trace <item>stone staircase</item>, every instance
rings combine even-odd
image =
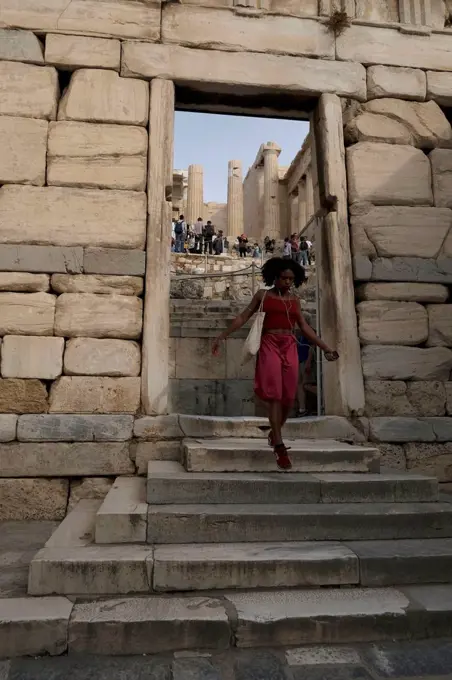
[[[294,472],[278,473],[265,439],[221,438],[184,440],[184,463],[150,461],[147,479],[119,477],[104,501],[84,500],[69,514],[29,566],[29,594],[35,596],[66,596],[76,599],[68,626],[69,652],[134,654],[191,649],[224,649],[228,647],[289,646],[322,642],[347,642],[450,635],[452,625],[452,504],[439,498],[437,480],[427,476],[379,469],[379,452],[371,446],[317,439],[291,440]]]

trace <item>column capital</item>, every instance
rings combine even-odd
[[[267,142],[267,143],[263,145],[262,152],[264,156],[272,155],[274,154],[278,156],[280,155],[281,151],[281,147],[280,147],[274,142]]]

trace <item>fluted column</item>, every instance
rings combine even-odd
[[[314,195],[314,190],[312,172],[312,166],[306,172],[305,186],[306,206],[306,223],[315,214]]]
[[[235,237],[243,233],[244,229],[244,213],[243,192],[242,169],[242,163],[238,160],[232,160],[228,162],[228,184],[227,207],[227,232],[230,237]]]
[[[264,167],[264,235],[276,239],[280,239],[280,220],[279,197],[279,170],[278,157],[281,151],[280,147],[273,142],[269,142],[262,147]]]
[[[185,217],[189,224],[194,224],[199,217],[203,217],[204,206],[203,191],[203,165],[190,165],[188,169],[188,180],[187,203],[187,214]]]
[[[303,229],[309,219],[307,215],[306,186],[306,179],[302,178],[298,184],[298,221],[297,232],[300,233]]]
[[[399,6],[400,22],[403,24],[421,26],[431,26],[432,21],[431,0],[399,0]]]

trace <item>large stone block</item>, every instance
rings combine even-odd
[[[402,381],[392,380],[388,381],[366,380],[365,385],[366,415],[370,417],[381,416],[415,415],[414,410],[407,397],[407,385]]]
[[[413,302],[383,301],[366,301],[358,304],[357,309],[359,325],[359,336],[362,344],[401,345],[419,345],[426,341],[429,334],[428,319],[426,309],[420,304]]]
[[[80,273],[83,269],[83,249],[79,247],[40,246],[28,245],[0,245],[0,269],[4,272],[59,272]]]
[[[401,347],[395,346],[365,346],[362,351],[362,361],[364,378],[371,380],[447,380],[452,368],[452,351],[444,347],[428,348]]]
[[[181,426],[180,417],[174,413],[170,415],[154,416],[145,416],[137,418],[134,425],[134,436],[139,439],[150,440],[157,440],[179,438],[183,438],[186,433]],[[190,436],[190,432],[187,436]]]
[[[48,411],[47,392],[43,383],[36,379],[22,380],[24,379],[0,379],[0,412],[7,413],[44,413]]]
[[[130,248],[140,248],[144,246],[146,223],[146,196],[143,192],[109,191],[76,188],[46,187],[41,188],[7,185],[0,188],[0,242],[12,244],[24,243],[65,246],[75,246],[79,245]]]
[[[69,375],[91,375],[115,377],[129,376],[134,377],[140,375],[141,359],[140,347],[136,342],[124,340],[112,339],[75,338],[67,341],[64,359],[64,372]]]
[[[452,259],[444,257],[437,260],[424,258],[408,257],[395,257],[391,258],[378,258],[373,261],[372,266],[372,274],[371,279],[379,281],[431,282],[435,282],[447,284],[452,283]]]
[[[36,120],[11,116],[0,116],[0,147],[2,151],[0,158],[0,184],[15,183],[33,184],[41,186],[45,183],[47,134],[48,122],[41,120]]]
[[[85,67],[120,70],[121,45],[119,40],[97,38],[84,36],[55,34],[46,34],[45,57],[46,63],[54,65],[65,70],[73,70]]]
[[[149,461],[175,461],[180,463],[182,460],[182,446],[180,440],[169,440],[167,441],[141,441],[132,446],[131,454],[134,458],[137,469],[137,473],[141,475],[147,474]]]
[[[49,130],[49,160],[47,178],[48,184],[54,185],[120,189],[141,191],[145,189],[146,183],[147,154],[148,140],[146,131],[138,126],[80,123],[63,121],[52,124]]]
[[[429,321],[429,333],[427,345],[432,346],[441,346],[452,347],[452,305],[428,305],[427,309]]]
[[[213,45],[221,49],[240,51],[265,52],[334,59],[334,37],[322,23],[308,18],[285,17],[265,14],[256,22],[255,18],[232,13],[228,8],[208,8],[191,5],[168,5],[164,7],[162,23],[162,42],[188,45],[194,47],[209,48]]]
[[[405,417],[382,417],[378,418],[370,418],[369,422],[370,430],[370,437],[371,441],[395,442],[430,442],[435,441],[435,435],[432,428],[428,422],[422,419]]]
[[[144,275],[146,266],[146,253],[142,250],[128,250],[112,248],[86,248],[84,256],[84,269],[85,273],[120,275],[133,275],[140,276]]]
[[[41,479],[8,478],[0,480],[0,520],[28,521],[33,520],[62,520],[65,516],[68,497],[68,481],[63,479]]]
[[[14,442],[0,445],[0,477],[69,477],[125,475],[134,473],[134,467],[129,456],[129,444],[120,442],[85,442],[81,443],[51,442]]]
[[[224,347],[220,350],[219,356],[213,357],[211,350],[211,338],[190,338],[186,337],[177,339],[176,352],[176,373],[175,377],[179,379],[226,379],[226,353]]]
[[[55,296],[45,293],[32,293],[28,294],[7,292],[2,292],[0,295],[0,335],[53,335],[55,311]]]
[[[368,65],[378,64],[428,69],[435,71],[450,71],[449,42],[451,37],[445,33],[436,33],[433,40],[428,40],[425,35],[403,34],[396,28],[380,27],[369,25],[359,25],[355,24],[336,39],[336,59],[355,62]]]
[[[113,479],[105,477],[86,477],[81,480],[70,480],[70,492],[68,506],[68,513],[72,511],[81,500],[90,499],[94,499],[103,500],[109,491],[114,482]]]
[[[410,144],[412,137],[410,133],[404,125],[398,121],[382,116],[367,112],[363,112],[347,123],[344,132],[345,140],[347,144],[354,144],[358,142],[378,142],[394,144]]]
[[[136,413],[140,405],[140,377],[117,378],[103,377],[62,377],[52,384],[49,398],[50,404],[49,411],[55,413]]]
[[[19,441],[127,441],[132,438],[133,416],[125,415],[77,415],[67,414],[61,415],[51,414],[43,415],[24,415],[19,418],[17,437]]]
[[[46,274],[37,274],[17,272],[0,272],[0,291],[28,293],[35,292],[47,292],[50,288],[50,277]]]
[[[131,2],[127,0],[108,0],[108,2],[100,2],[89,0],[73,0],[68,4],[67,0],[22,0],[19,5],[15,0],[2,0],[1,11],[1,19],[4,25],[34,29],[41,32],[46,32],[58,30],[69,33],[80,33],[86,35],[103,35],[127,38],[151,40],[158,40],[160,36],[160,4],[151,0],[144,2]]]
[[[404,448],[407,461],[407,468],[417,473],[432,474],[441,482],[452,482],[452,442],[442,444],[438,443],[431,444],[425,443],[412,443],[407,443]]]
[[[392,144],[361,142],[347,149],[347,160],[349,199],[350,203],[366,201],[379,205],[432,205],[433,201],[431,185],[431,174],[428,159],[422,151],[409,146],[400,146]]]
[[[1,28],[0,31],[0,60],[24,62],[25,63],[44,64],[44,59],[42,45],[36,35],[30,31],[18,30],[9,30]]]
[[[436,206],[443,207],[452,208],[452,149],[435,149],[430,153],[430,157],[432,168],[434,201]]]
[[[415,413],[420,416],[444,416],[446,411],[446,391],[443,383],[438,381],[416,381],[407,383],[407,396],[409,401],[413,408]]]
[[[174,45],[152,45],[141,42],[127,42],[123,44],[122,67],[121,73],[125,76],[153,78],[157,77],[175,80],[181,84],[195,81],[201,83],[215,83],[216,92],[229,92],[233,87],[236,91],[241,87],[265,93],[269,88],[307,94],[335,93],[339,96],[348,96],[361,100],[366,100],[366,71],[359,63],[340,63],[332,60],[310,59],[290,56],[209,50],[207,62],[205,49],[192,49]]]
[[[402,445],[379,443],[378,447],[380,454],[380,462],[382,467],[399,470],[406,470],[406,461],[404,449]]]
[[[62,374],[64,343],[64,338],[18,336],[10,335],[3,338],[1,354],[1,373],[3,378],[37,378],[47,380],[53,380]]]
[[[52,120],[56,118],[57,101],[59,90],[57,71],[52,67],[35,66],[21,63],[4,61],[0,63],[0,115],[48,119]]]
[[[419,69],[375,65],[371,66],[367,69],[367,79],[368,99],[391,97],[400,98],[406,100],[413,100],[424,101],[426,97],[426,76],[425,72]]]
[[[452,106],[452,73],[442,73],[434,71],[427,71],[427,98],[435,101],[442,106]]]
[[[122,276],[94,275],[76,275],[54,274],[51,279],[51,288],[58,293],[81,293],[104,294],[117,294],[131,296],[137,296],[142,294],[143,290],[143,281],[142,277]],[[1,286],[1,277],[0,279],[0,288]]]
[[[60,103],[58,115],[58,120],[70,120],[106,123],[115,123],[145,126],[148,122],[149,110],[149,86],[147,82],[133,79],[121,78],[115,71],[91,69],[80,69],[73,74],[70,84]]]
[[[132,296],[65,293],[58,297],[56,306],[55,323],[55,335],[70,337],[112,338],[135,339],[140,337],[142,326],[142,300]]]
[[[445,303],[449,296],[449,291],[446,286],[439,284],[407,283],[398,282],[393,283],[369,283],[359,286],[356,290],[356,295],[358,300],[401,300],[410,302],[429,303]]]
[[[445,386],[446,398],[446,405],[447,413],[448,415],[452,415],[452,382],[446,382],[444,386]]]
[[[0,414],[0,442],[7,442],[12,441],[16,439],[16,433],[18,416],[14,414]]]
[[[403,124],[410,133],[411,137],[410,143],[420,148],[431,149],[439,145],[450,144],[452,140],[452,126],[437,103],[433,101],[425,102],[410,102],[399,99],[385,98],[371,101],[362,106],[365,110],[378,115],[388,117]]]

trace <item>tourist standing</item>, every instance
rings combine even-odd
[[[220,230],[213,243],[213,250],[215,255],[219,255],[223,254],[223,232],[224,231]]]
[[[283,252],[283,258],[286,259],[291,259],[292,255],[292,250],[289,236],[284,239]]]
[[[238,248],[240,257],[246,257],[247,255],[248,240],[245,234],[242,234],[242,235],[238,237]]]
[[[185,239],[186,233],[186,225],[184,215],[180,215],[178,222],[177,220],[174,227],[175,241],[175,253],[182,253],[184,250]]]
[[[309,254],[309,248],[308,243],[304,237],[301,238],[300,245],[301,263],[303,266],[307,266],[310,264],[309,259],[308,252]]]
[[[291,257],[299,264],[300,264],[301,258],[300,248],[299,244],[298,235],[295,233],[291,235],[290,245],[291,243]]]
[[[195,238],[195,252],[201,254],[202,254],[203,242],[203,237],[204,225],[203,218],[199,217],[193,227]]]
[[[206,254],[208,249],[210,256],[213,252],[213,238],[215,234],[215,230],[214,226],[210,220],[208,220],[204,228],[203,236],[204,242],[204,254]]]
[[[298,288],[305,279],[305,269],[291,259],[271,258],[262,267],[262,277],[265,284],[270,290],[261,289],[256,293],[248,306],[214,342],[212,349],[214,356],[218,355],[220,345],[230,334],[239,329],[260,309],[265,313],[261,342],[256,365],[254,386],[256,395],[265,403],[270,424],[269,445],[273,448],[278,468],[284,470],[290,470],[292,465],[282,438],[282,428],[286,421],[291,410],[297,394],[299,365],[295,329],[297,325],[303,336],[323,351],[328,362],[338,360],[338,353],[330,348],[316,334],[303,317],[299,299],[293,292],[293,287]]]

